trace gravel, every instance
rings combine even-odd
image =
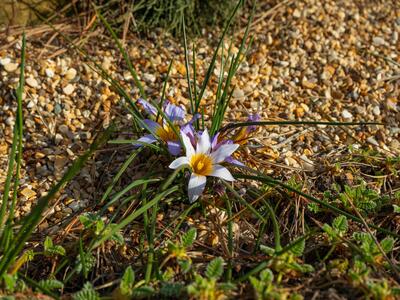
[[[357,126],[348,128],[352,138],[338,126],[271,126],[260,129],[254,140],[254,147],[249,148],[256,158],[259,169],[269,174],[276,172],[284,165],[286,172],[299,171],[314,172],[314,161],[326,153],[358,143],[385,153],[389,156],[399,155],[400,123],[400,63],[398,39],[400,23],[396,14],[399,4],[395,1],[379,4],[369,1],[329,1],[308,0],[290,2],[280,8],[272,18],[262,18],[263,12],[256,14],[252,32],[254,39],[252,47],[232,83],[235,88],[226,121],[244,120],[248,113],[258,112],[265,120],[316,120],[381,122],[386,126]],[[131,121],[118,96],[100,76],[86,65],[86,61],[73,52],[53,57],[54,48],[43,48],[47,40],[34,37],[27,40],[26,85],[24,95],[24,108],[25,136],[21,194],[25,199],[21,213],[56,182],[71,162],[87,148],[96,133],[116,118],[123,128],[129,128]],[[183,48],[179,42],[168,36],[161,38],[158,32],[153,32],[148,39],[128,38],[126,47],[146,89],[146,93],[153,99],[159,99],[170,60],[174,61],[166,91],[167,98],[171,101],[188,106],[188,90],[185,73]],[[12,125],[15,118],[16,104],[13,90],[18,84],[20,42],[0,51],[0,170],[5,170],[12,139]],[[56,207],[48,215],[47,223],[53,224],[78,209],[79,205],[68,206],[73,201],[89,203],[99,197],[98,175],[104,173],[105,163],[93,160],[59,196]],[[97,39],[89,42],[92,57],[116,79],[120,81],[135,100],[139,95],[132,77],[118,52],[108,40],[99,35]],[[209,38],[199,38],[197,42],[197,56],[196,67],[199,79],[203,76],[212,56],[213,44]],[[206,90],[202,102],[207,113],[211,111],[216,84],[215,79]],[[5,181],[5,171],[0,172],[0,187]],[[222,67],[217,59],[217,71]],[[234,46],[232,52],[238,51]]]

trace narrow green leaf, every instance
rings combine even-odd
[[[191,247],[194,242],[195,241],[197,236],[197,232],[196,228],[192,227],[182,236],[182,242],[181,242],[183,247],[186,248]]]
[[[218,258],[214,258],[208,265],[206,269],[206,273],[205,274],[207,278],[212,279],[218,279],[222,276],[223,272],[223,270],[224,260],[220,257],[216,257]]]

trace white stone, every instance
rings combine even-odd
[[[12,62],[9,63],[4,65],[5,72],[6,71],[10,73],[16,71],[18,68],[18,64],[14,63],[10,63]]]
[[[26,82],[30,87],[34,88],[38,87],[38,83],[37,80],[32,77],[28,77],[26,80]]]
[[[373,44],[377,46],[381,46],[386,44],[385,40],[381,37],[373,37]]]
[[[53,78],[55,74],[55,73],[52,69],[46,68],[48,69],[45,69],[46,76],[50,78]]]
[[[74,86],[71,84],[69,84],[63,88],[63,90],[64,94],[69,95],[71,95],[74,91]]]
[[[379,146],[379,144],[374,137],[371,136],[367,138],[367,141],[372,144],[376,146]]]
[[[342,111],[342,117],[346,119],[352,119],[353,117],[353,116],[349,111],[345,109],[345,110]]]
[[[375,106],[372,111],[375,116],[379,116],[381,112],[380,109],[380,107],[379,106]]]
[[[148,73],[144,73],[143,75],[143,79],[147,82],[154,83],[156,81],[156,77],[152,74]]]
[[[65,78],[68,80],[72,80],[76,77],[77,73],[76,69],[72,68],[68,69],[68,70],[65,75]]]
[[[0,59],[0,64],[3,65],[3,66],[8,64],[11,63],[11,59],[7,57]]]

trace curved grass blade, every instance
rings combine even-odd
[[[367,125],[384,125],[383,123],[375,122],[338,122],[318,121],[256,121],[252,122],[240,122],[227,124],[226,126],[222,127],[220,131],[224,131],[230,129],[251,126],[259,126],[282,125],[312,125],[317,126],[317,125],[340,126],[349,126],[356,125],[360,126]]]
[[[319,199],[309,195],[280,181],[264,175],[248,175],[240,173],[232,175],[236,178],[247,179],[259,181],[271,186],[271,187],[278,186],[302,196],[307,199],[320,205],[332,211],[337,214],[345,216],[352,220],[362,224],[362,220],[354,215],[343,210],[335,206],[325,202]],[[386,229],[380,227],[373,224],[367,224],[372,228],[376,229],[376,230],[381,232],[392,236],[400,239],[400,235],[396,233]],[[258,172],[249,168],[245,168],[254,172],[258,173]]]
[[[33,208],[31,213],[22,220],[22,225],[12,242],[10,247],[6,253],[5,253],[0,262],[0,276],[1,278],[10,265],[23,248],[25,243],[37,226],[42,216],[43,211],[46,209],[50,200],[55,197],[60,190],[72,179],[76,176],[78,172],[82,169],[86,161],[95,151],[98,148],[105,144],[116,127],[112,125],[103,133],[98,136],[87,151],[81,156],[73,162],[71,166],[63,176],[61,180],[57,184],[53,186],[47,194],[39,199],[35,207]]]
[[[157,182],[161,180],[156,178],[154,179],[142,179],[136,180],[132,182],[123,189],[115,194],[110,201],[107,202],[102,208],[100,214],[103,214],[107,209],[109,207],[116,202],[126,193],[132,189],[138,186],[154,182]]]
[[[2,202],[0,210],[0,234],[2,233],[5,220],[4,220],[7,208],[12,178],[13,178],[14,166],[15,160],[17,164],[13,190],[12,202],[10,206],[10,210],[9,221],[13,218],[19,180],[20,170],[22,155],[23,124],[22,105],[22,96],[25,80],[25,76],[24,72],[25,68],[26,39],[25,33],[23,33],[22,41],[21,54],[20,74],[19,83],[16,93],[17,99],[17,113],[16,120],[13,131],[13,137],[6,180],[4,190]]]
[[[178,190],[178,186],[175,186],[171,188],[161,193],[160,193],[151,200],[137,210],[135,211],[116,226],[111,229],[106,235],[103,235],[91,245],[90,249],[92,250],[96,248],[101,245],[104,241],[108,240],[111,236],[129,224],[135,219],[147,211],[152,207],[157,204],[160,200],[172,193]]]
[[[243,0],[239,0],[227,22],[220,39],[216,48],[215,49],[211,62],[207,70],[207,71],[197,98],[201,100],[204,94],[206,88],[213,72],[217,57],[218,52],[221,47],[221,46],[231,24],[239,8],[242,4]],[[197,111],[198,107],[197,109],[194,109]]]
[[[134,69],[131,60],[130,60],[128,55],[111,26],[98,10],[92,2],[94,9],[97,15],[111,35],[114,41],[122,55],[134,80],[134,81],[140,92],[141,97],[146,98],[145,92],[143,86],[140,81],[137,73]]]
[[[131,163],[141,151],[141,147],[137,150],[132,152],[132,153],[124,163],[121,167],[117,174],[113,177],[112,181],[106,190],[99,202],[100,204],[104,202],[111,192],[114,186],[118,181],[122,175],[124,173]]]

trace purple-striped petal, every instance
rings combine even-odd
[[[162,127],[161,126],[161,125],[156,122],[149,119],[144,119],[143,121],[147,127],[143,126],[147,129],[154,135],[156,135],[157,130]]]
[[[168,103],[165,108],[164,111],[166,115],[170,120],[171,122],[178,121],[182,121],[184,118],[186,113],[184,109],[182,107],[169,103]]]
[[[152,144],[153,143],[157,141],[157,140],[153,135],[149,134],[150,135],[146,135],[142,137],[137,140],[138,142],[142,142],[140,143],[134,143],[133,145],[136,147],[142,147],[143,145],[142,143]]]
[[[225,159],[224,161],[228,163],[236,166],[243,167],[246,165],[244,164],[240,161],[235,159],[231,156],[230,156],[226,158]]]
[[[152,115],[156,115],[157,114],[157,110],[156,107],[155,107],[147,101],[142,98],[140,98],[136,101],[141,105],[142,105],[146,112],[147,112]]]
[[[180,141],[167,141],[168,151],[174,156],[176,156],[180,154],[181,150],[181,146],[179,142]]]
[[[196,141],[195,130],[193,126],[191,124],[187,123],[181,127],[181,133],[183,133],[189,138],[191,143],[193,146],[193,148],[196,144]]]
[[[188,188],[188,194],[190,203],[192,203],[198,199],[203,192],[206,185],[206,176],[198,175],[192,173],[189,181]]]
[[[256,122],[260,120],[261,118],[259,114],[257,113],[253,114],[250,114],[248,117],[248,121],[251,122]],[[256,125],[250,125],[252,126],[248,126],[246,130],[248,134],[249,133],[250,133],[256,130]]]
[[[239,146],[238,144],[227,144],[220,146],[217,150],[211,153],[211,157],[212,157],[214,163],[218,163],[222,162],[228,157],[235,151],[236,151]]]

